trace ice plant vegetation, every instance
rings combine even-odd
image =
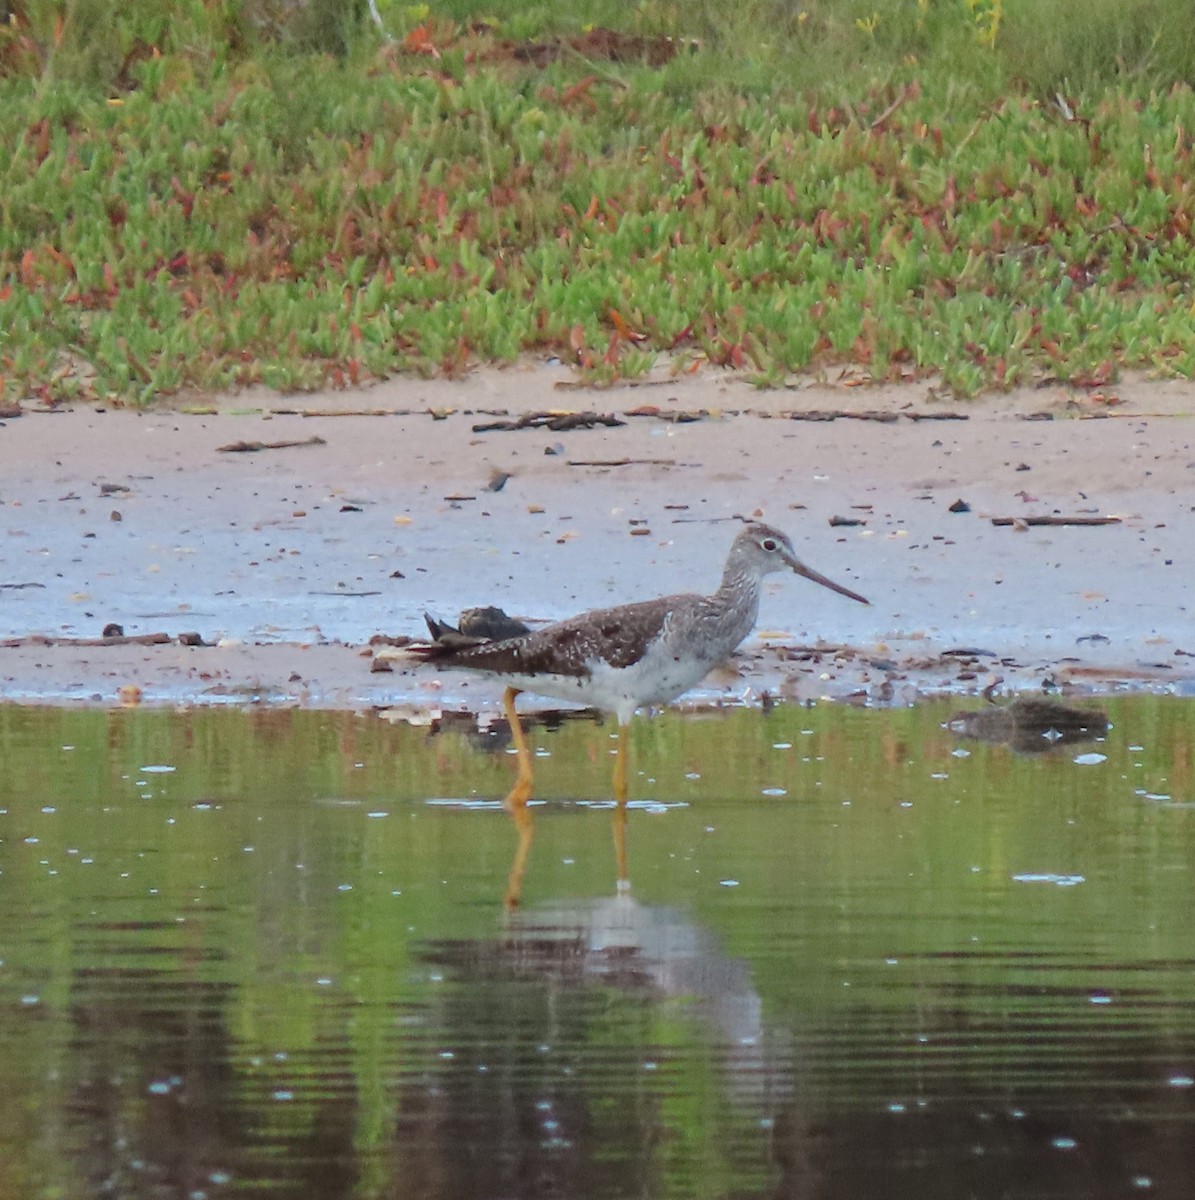
[[[116,9],[101,0],[6,0],[0,43],[0,389],[3,400],[143,402],[182,391],[265,383],[284,389],[356,385],[398,372],[457,373],[524,355],[557,355],[598,380],[635,375],[664,360],[680,371],[732,367],[768,383],[802,371],[851,372],[860,380],[938,377],[961,395],[1048,377],[1099,386],[1127,367],[1191,375],[1195,117],[1195,52],[1185,0],[1157,0],[1131,11],[1109,0],[834,0],[821,4],[585,0],[575,5],[240,0],[135,0]]]

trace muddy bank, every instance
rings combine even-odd
[[[1195,387],[1134,382],[1095,397],[1044,388],[976,402],[937,400],[924,388],[809,387],[763,392],[717,375],[600,391],[576,391],[556,368],[481,372],[460,383],[400,380],[354,395],[236,397],[192,411],[31,413],[0,423],[0,637],[21,643],[0,648],[0,698],[54,702],[242,702],[253,698],[314,705],[489,706],[498,692],[483,682],[419,669],[372,675],[367,644],[373,634],[419,635],[424,610],[453,617],[462,607],[491,602],[532,621],[655,594],[715,587],[736,516],[757,514],[789,531],[803,559],[871,599],[867,609],[796,579],[770,580],[756,635],[732,668],[694,699],[833,696],[899,701],[927,691],[1034,688],[1053,681],[1082,690],[1130,685],[1190,692],[1195,671],[1191,586],[1195,522]],[[195,632],[205,644],[67,646],[61,639],[97,637],[112,623],[129,635]],[[549,416],[550,410],[593,411],[599,420]]]

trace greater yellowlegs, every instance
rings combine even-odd
[[[614,795],[621,808],[627,800],[626,730],[637,708],[669,702],[699,682],[714,667],[729,656],[750,632],[757,618],[762,577],[787,569],[865,605],[866,598],[809,568],[797,558],[788,536],[768,525],[754,522],[741,530],[731,545],[719,589],[711,595],[679,594],[587,612],[520,636],[491,640],[466,637],[427,617],[435,641],[410,647],[407,653],[440,666],[465,669],[492,676],[506,684],[503,703],[518,757],[518,775],[506,802],[511,810],[525,808],[533,787],[532,757],[515,709],[515,698],[522,691],[592,706],[617,716],[618,738],[614,775]]]

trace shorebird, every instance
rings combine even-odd
[[[639,707],[667,703],[695,685],[746,638],[757,619],[762,578],[786,569],[858,602],[869,603],[863,596],[825,577],[799,560],[787,535],[764,523],[751,523],[738,533],[730,548],[719,589],[711,595],[681,594],[589,611],[522,635],[495,640],[469,637],[426,617],[434,641],[409,647],[407,653],[440,666],[470,670],[505,682],[503,705],[518,757],[517,779],[505,802],[512,813],[524,809],[533,791],[532,757],[514,703],[521,691],[583,704],[614,714],[619,725],[613,784],[617,805],[624,809],[627,798],[626,732],[635,712]]]

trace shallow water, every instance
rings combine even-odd
[[[503,907],[516,836],[498,802],[511,774],[500,728],[478,734],[466,721],[423,729],[350,714],[263,710],[186,713],[0,708],[0,1197],[617,1197],[1188,1197],[1195,1166],[1195,704],[1170,698],[1121,698],[1104,704],[1113,726],[1100,742],[987,745],[945,728],[949,707],[867,710],[827,706],[665,717],[634,726],[628,894],[617,894],[608,800],[610,731],[582,719],[531,731],[539,754],[536,835],[516,912]]]

